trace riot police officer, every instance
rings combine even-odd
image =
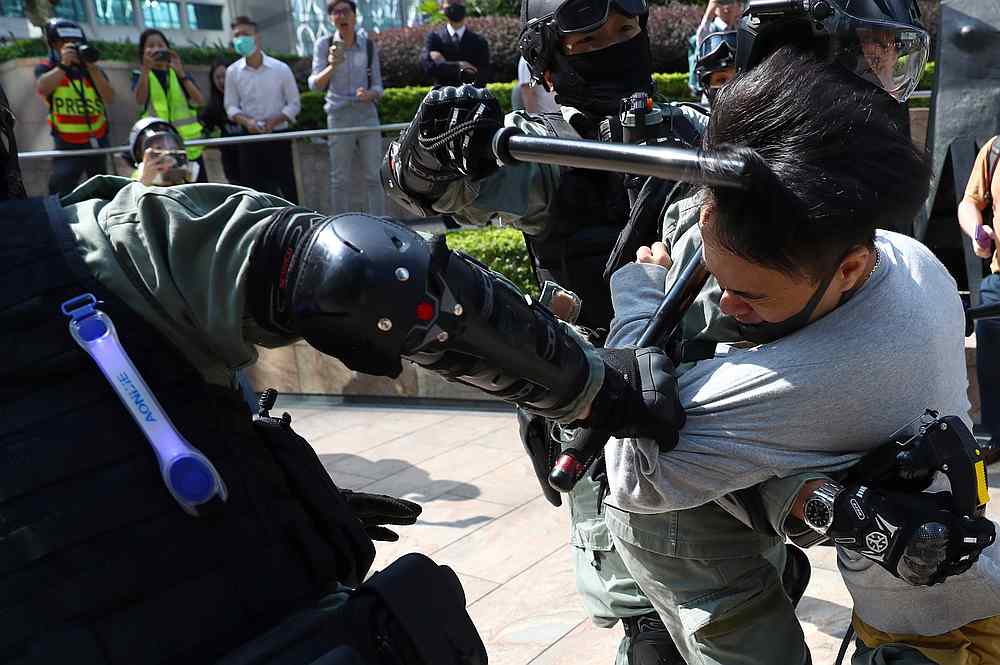
[[[284,343],[294,337],[253,322],[244,303],[273,268],[269,246],[289,224],[300,230],[320,217],[263,194],[221,185],[154,187],[109,175],[92,179],[59,202],[55,197],[26,199],[18,165],[10,105],[0,89],[0,206],[3,210],[2,275],[9,288],[0,308],[5,352],[0,368],[4,381],[0,455],[0,663],[74,663],[86,665],[205,663],[292,665],[298,663],[486,663],[484,647],[464,609],[465,598],[455,573],[418,554],[404,556],[363,584],[375,555],[373,541],[398,538],[386,525],[414,523],[420,506],[390,497],[338,490],[309,445],[290,428],[290,417],[271,417],[269,394],[254,418],[235,385],[235,369],[253,360],[253,342]]]
[[[387,192],[419,215],[447,212],[463,224],[485,224],[493,215],[523,231],[539,287],[550,281],[579,296],[572,321],[591,330],[597,343],[605,333],[613,316],[607,282],[601,279],[625,224],[657,227],[663,205],[674,184],[653,179],[626,179],[619,175],[573,168],[521,166],[497,169],[485,144],[458,137],[436,149],[424,150],[429,140],[486,109],[495,114],[495,102],[486,91],[464,86],[431,91],[411,126],[390,148],[382,170]],[[519,110],[504,120],[530,134],[621,141],[630,128],[633,142],[645,140],[684,146],[698,145],[707,116],[704,110],[688,104],[658,104],[650,108],[622,109],[623,100],[638,92],[643,100],[654,92],[645,0],[526,0],[522,4],[522,30],[518,45],[536,84],[554,91],[562,113],[534,115]],[[619,663],[677,662],[678,657],[655,612],[614,551],[601,514],[602,485],[589,479],[578,484],[570,496],[573,550],[578,589],[595,624],[611,628],[621,619],[627,633],[619,648]],[[559,450],[543,420],[523,413],[519,413],[522,439],[530,452],[545,495],[558,506],[560,499],[544,480]],[[464,154],[469,157],[465,175],[455,171],[447,154]],[[633,254],[637,245],[618,249],[617,256]],[[635,126],[636,110],[640,113],[640,126]],[[460,119],[450,115],[459,108]]]

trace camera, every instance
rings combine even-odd
[[[90,63],[97,62],[100,58],[100,54],[98,49],[90,44],[77,42],[73,46],[76,50],[81,62]]]
[[[154,52],[152,57],[154,61],[161,62],[169,62],[171,59],[171,52],[167,49],[159,49]]]

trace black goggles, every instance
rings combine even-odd
[[[608,18],[612,2],[624,14],[630,16],[639,16],[648,12],[647,0],[566,0],[554,11],[554,22],[560,33],[564,34],[586,32],[596,30],[605,24]]]
[[[737,31],[728,31],[726,32],[718,32],[707,35],[698,47],[697,60],[700,61],[712,57],[725,57],[724,54],[730,57],[734,57],[736,52],[737,42]]]

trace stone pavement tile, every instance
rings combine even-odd
[[[356,412],[351,411],[352,407],[339,407],[327,414],[311,417],[303,421],[303,426],[316,429],[313,436],[303,435],[317,451],[323,453],[356,452],[368,449],[419,430],[452,417],[450,412],[429,410],[421,411],[410,409],[360,409]],[[341,409],[351,416],[346,421],[342,416]],[[293,428],[298,429],[293,420]]]
[[[473,443],[462,444],[451,450],[446,450],[447,444],[441,442],[442,454],[414,465],[398,473],[383,478],[369,487],[367,491],[384,493],[415,500],[432,500],[446,493],[455,493],[462,497],[477,498],[479,494],[477,486],[468,482],[479,476],[486,475],[512,461],[517,453],[481,446]],[[364,457],[374,458],[382,446],[363,453]]]
[[[365,456],[364,452],[353,452],[319,453],[320,459],[329,473],[335,477],[342,473],[368,478],[373,481],[377,481],[411,467],[411,463],[405,459],[388,457],[373,459]]]
[[[835,660],[841,641],[846,632],[851,616],[852,600],[839,573],[814,567],[807,592],[798,605],[796,613],[799,618],[813,657],[813,662],[817,664],[832,664]]]
[[[530,461],[522,452],[517,458],[485,475],[475,479],[469,485],[463,485],[451,490],[451,493],[472,497],[505,505],[514,506],[521,505],[542,494]]]
[[[498,583],[468,575],[462,574],[457,574],[465,592],[467,606],[477,601],[500,586]]]
[[[359,490],[374,482],[369,478],[364,477],[342,472],[337,472],[330,475],[339,488],[353,490]]]
[[[436,553],[434,559],[440,563],[449,565],[456,571],[499,582],[504,582],[528,570],[537,568],[536,564],[555,552],[564,558],[569,566],[569,527],[568,510],[554,508],[543,497],[539,497],[504,515],[486,526],[471,533],[460,540]]]
[[[532,567],[471,605],[469,612],[485,643],[491,665],[523,665],[573,630],[586,616],[576,591],[568,548],[560,548]]]
[[[560,639],[531,661],[531,665],[614,665],[619,643],[624,634],[620,624],[609,629],[597,626],[587,617],[569,633]]]
[[[814,570],[818,568],[836,573],[838,572],[836,548],[831,546],[815,546],[805,550],[809,558],[811,564]]]
[[[502,426],[490,433],[475,440],[476,443],[481,445],[508,450],[524,452],[518,433],[518,424],[514,415],[509,415],[509,424]]]
[[[434,554],[439,550],[487,525],[510,509],[497,504],[451,495],[445,495],[432,502],[420,502],[424,510],[415,525],[393,528],[400,536],[400,540],[394,543],[376,543],[376,569],[406,553],[418,552],[431,556],[438,563],[447,563]],[[457,573],[470,572],[478,578],[474,571],[461,571],[456,569]]]

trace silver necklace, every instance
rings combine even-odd
[[[866,282],[872,277],[878,268],[880,263],[880,259],[881,255],[879,250],[876,246],[875,251],[875,262],[873,268],[869,274],[866,278]]]

